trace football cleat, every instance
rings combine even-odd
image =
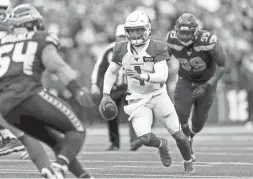
[[[65,174],[68,170],[68,167],[66,165],[62,165],[56,162],[52,162],[50,166],[51,167],[53,171],[55,176],[56,176],[57,179],[64,179],[65,175]]]
[[[165,167],[169,167],[171,165],[172,161],[170,154],[169,147],[168,143],[166,139],[160,138],[160,139],[162,143],[161,147],[159,147],[159,151],[160,157],[162,162]]]
[[[119,146],[114,145],[116,144],[111,144],[108,149],[105,150],[110,151],[115,151],[119,150]]]
[[[24,150],[25,148],[17,138],[11,138],[13,139],[7,138],[5,139],[3,139],[1,148],[0,149],[0,156],[7,155],[14,152],[19,152]]]
[[[190,173],[194,173],[195,171],[194,165],[192,159],[191,161],[187,162],[189,161],[184,161],[184,166],[185,172]]]

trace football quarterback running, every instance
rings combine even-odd
[[[128,95],[125,97],[129,104],[124,107],[124,111],[130,116],[129,119],[132,123],[135,132],[138,138],[136,141],[146,146],[158,148],[159,150],[161,160],[164,166],[169,167],[171,164],[171,158],[168,143],[165,138],[158,138],[151,130],[151,126],[154,119],[161,122],[175,140],[184,160],[185,171],[190,173],[194,172],[194,168],[191,157],[190,145],[189,141],[182,131],[180,125],[179,120],[172,102],[168,96],[165,83],[168,76],[168,67],[165,61],[169,58],[168,49],[166,42],[155,40],[151,38],[151,21],[147,14],[138,11],[134,11],[126,18],[125,25],[125,29],[127,40],[116,43],[114,47],[112,60],[105,74],[104,81],[103,97],[99,109],[106,109],[107,102],[114,103],[110,96],[111,90],[115,82],[118,71],[122,67],[127,78],[128,84]]]
[[[198,21],[194,15],[189,13],[184,13],[177,19],[174,30],[168,32],[166,39],[169,47],[169,53],[171,57],[175,58],[179,61],[180,65],[178,73],[179,78],[175,90],[174,103],[183,131],[189,138],[191,144],[192,156],[193,160],[195,160],[195,156],[192,149],[193,138],[195,134],[201,131],[208,117],[208,113],[213,102],[216,91],[217,83],[221,78],[225,72],[227,58],[225,50],[217,38],[217,36],[206,30],[200,30]],[[188,121],[191,111],[192,108],[191,129],[189,128]]]

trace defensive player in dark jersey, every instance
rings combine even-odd
[[[138,11],[134,11],[126,18],[125,25],[125,29],[127,40],[116,43],[114,48],[112,60],[105,74],[103,93],[103,97],[100,106],[101,111],[106,108],[105,104],[114,102],[109,96],[118,72],[122,67],[127,78],[128,94],[126,98],[129,104],[124,107],[124,111],[129,115],[129,120],[132,124],[135,132],[138,138],[136,141],[148,147],[156,147],[159,151],[161,160],[164,166],[169,167],[171,164],[171,158],[167,139],[157,137],[152,131],[151,127],[154,119],[155,120],[159,121],[172,136],[175,140],[178,148],[184,160],[184,167],[186,172],[190,173],[194,172],[194,166],[192,161],[189,141],[182,131],[180,125],[179,120],[172,102],[167,93],[165,83],[168,76],[168,67],[166,61],[169,58],[168,49],[166,42],[155,40],[151,38],[151,21],[147,14]]]
[[[226,62],[227,58],[225,50],[217,38],[217,36],[208,31],[199,29],[199,23],[195,16],[189,13],[183,13],[176,22],[175,30],[170,31],[167,35],[166,40],[168,44],[170,56],[178,59],[180,66],[178,73],[179,78],[175,89],[174,104],[184,132],[189,138],[192,145],[193,138],[195,134],[201,131],[208,117],[208,113],[215,97],[217,83],[223,75],[226,69]],[[191,111],[193,105],[191,121],[192,125],[189,129],[188,121]],[[192,149],[192,156],[195,161],[195,156]]]
[[[13,152],[18,152],[24,150],[25,148],[13,133],[14,132],[15,134],[15,131],[10,131],[9,129],[5,129],[3,125],[0,122],[0,138],[1,142],[0,147],[0,156],[9,154]],[[1,0],[0,3],[0,38],[7,34],[8,29],[9,28],[5,25],[4,20],[6,17],[7,12],[10,8],[11,2],[10,4],[10,0]],[[26,153],[28,152],[26,151],[25,151],[20,155],[22,156]]]
[[[41,79],[42,72],[46,69],[55,74],[59,77],[80,104],[89,107],[93,105],[91,98],[89,96],[76,81],[76,72],[68,66],[61,58],[58,53],[58,40],[53,36],[43,31],[43,19],[39,12],[33,6],[26,4],[15,7],[10,13],[6,21],[12,32],[3,37],[0,42],[0,56],[1,60],[0,77],[0,111],[7,122],[49,145],[55,151],[56,157],[56,161],[51,163],[48,167],[57,171],[57,178],[63,178],[66,171],[74,166],[78,162],[76,157],[82,146],[85,136],[85,129],[81,122],[72,111],[68,105],[42,88]],[[64,138],[60,138],[51,131],[54,130],[64,134]]]

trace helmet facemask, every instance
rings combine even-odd
[[[127,38],[131,43],[133,45],[137,46],[145,44],[145,43],[150,37],[151,30],[148,30],[151,28],[139,27],[133,27],[131,28],[125,28]]]
[[[198,32],[198,28],[196,27],[191,27],[185,26],[181,25],[183,26],[176,26],[176,33],[178,38],[180,42],[181,43],[186,46],[188,46],[192,44],[196,40]]]
[[[151,36],[151,22],[149,18],[145,13],[139,12],[132,12],[127,18],[125,24],[125,31],[127,39],[132,45],[136,46],[140,46],[144,45]]]

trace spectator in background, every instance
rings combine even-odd
[[[250,130],[252,130],[253,128],[253,82],[252,78],[253,74],[253,53],[251,52],[249,53],[247,53],[242,59],[240,63],[239,72],[239,81],[241,88],[245,89],[247,92],[248,111],[248,118],[245,124],[245,129]]]
[[[92,73],[91,80],[92,85],[91,88],[91,92],[93,96],[95,99],[95,101],[100,102],[101,98],[101,91],[103,91],[103,86],[104,76],[107,69],[111,60],[113,51],[113,48],[116,42],[113,42],[107,46],[105,50],[97,61],[95,65]],[[112,90],[111,95],[112,98],[118,107],[119,107],[124,99],[127,88],[125,76],[123,75],[123,71],[120,71],[117,77],[117,80]],[[119,113],[118,116],[112,120],[108,121],[109,136],[111,144],[107,150],[111,151],[112,150],[119,150],[120,146],[119,127]],[[116,31],[116,41],[119,41],[126,40],[124,25],[122,24],[121,24],[117,26]],[[140,145],[137,146],[132,144],[133,142],[136,138],[135,134],[131,125],[131,123],[129,123],[130,131],[131,150],[133,151],[139,149]]]

